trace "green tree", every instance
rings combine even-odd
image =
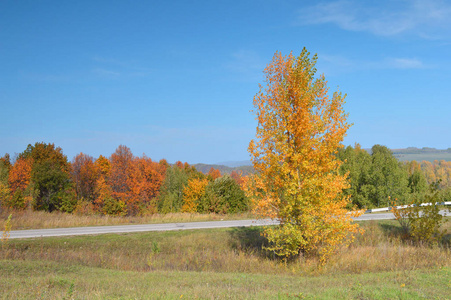
[[[183,191],[188,182],[189,177],[184,168],[176,165],[170,167],[166,170],[166,174],[164,182],[160,190],[160,197],[158,205],[159,211],[163,213],[176,212],[180,211],[184,202],[183,197]]]
[[[373,193],[373,186],[368,185],[370,168],[372,163],[370,154],[359,146],[357,143],[354,148],[349,146],[344,149],[339,149],[337,157],[343,162],[340,168],[341,175],[347,174],[350,183],[350,187],[344,190],[344,194],[350,197],[353,205],[355,205],[360,208],[369,208],[373,206],[368,196]]]
[[[19,155],[19,159],[32,159],[31,182],[34,189],[34,197],[33,202],[35,209],[50,211],[58,210],[70,212],[75,208],[76,200],[70,177],[70,164],[63,153],[61,147],[57,147],[53,144],[41,143],[37,143],[33,146],[29,144],[25,151]]]
[[[164,182],[160,189],[160,194],[158,202],[158,208],[161,213],[180,212],[185,201],[184,200],[184,190],[188,185],[188,180],[195,179],[203,180],[206,176],[202,173],[197,171],[195,167],[188,164],[177,161],[174,165],[167,167]],[[165,161],[159,162],[163,165],[167,163]]]
[[[391,202],[396,199],[401,203],[405,203],[409,197],[408,179],[408,175],[400,162],[394,157],[392,152],[386,146],[374,145],[371,150],[372,152],[371,156],[372,162],[369,174],[368,183],[374,187],[369,193],[370,200],[374,206],[378,207],[385,206],[390,206]]]
[[[68,212],[72,212],[75,208],[77,201],[72,189],[69,174],[63,171],[60,166],[51,161],[44,161],[34,165],[32,171],[31,180],[34,184],[34,186],[37,191],[37,196],[35,200],[35,208],[39,210],[43,210],[51,212],[57,210]]]
[[[206,187],[205,193],[202,197],[198,206],[198,212],[229,213],[234,213],[246,211],[249,206],[249,201],[244,192],[232,177],[228,175],[225,175],[212,181]]]
[[[10,194],[10,190],[8,182],[9,172],[10,167],[11,165],[9,162],[9,155],[7,160],[0,159],[0,206],[2,206],[7,202],[9,202]]]
[[[408,186],[410,189],[410,193],[415,193],[422,194],[426,192],[428,188],[428,183],[427,185],[426,179],[424,175],[421,171],[422,170],[416,170],[409,176],[408,181]]]

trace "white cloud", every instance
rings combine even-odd
[[[406,33],[412,33],[425,38],[438,38],[449,37],[449,31],[451,28],[451,4],[447,2],[439,0],[392,1],[394,0],[368,2],[370,1],[343,0],[331,2],[324,2],[305,8],[299,12],[299,16],[298,23],[302,25],[321,24],[334,24],[345,30],[354,31],[365,31],[376,35],[387,36],[391,36]]]
[[[116,78],[120,76],[121,75],[119,72],[106,69],[100,68],[96,68],[92,70],[93,73],[102,77],[112,78]]]
[[[364,60],[352,59],[337,55],[320,54],[317,67],[320,73],[324,73],[328,75],[333,75],[338,73],[359,71],[364,70],[396,69],[419,69],[432,68],[433,66],[425,63],[417,58],[399,57],[389,57],[378,60]]]
[[[403,58],[396,58],[388,60],[388,66],[392,66],[393,68],[404,69],[419,69],[427,67],[423,64],[423,62],[417,59]]]

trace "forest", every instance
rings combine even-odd
[[[218,169],[212,168],[205,174],[197,170],[194,166],[179,161],[170,165],[166,160],[154,161],[144,155],[140,157],[134,155],[128,147],[121,145],[108,157],[101,155],[96,159],[82,152],[69,161],[61,148],[49,143],[39,142],[27,147],[24,151],[12,158],[6,153],[0,160],[0,201],[2,208],[42,210],[50,212],[55,211],[80,214],[99,214],[123,216],[130,215],[148,215],[157,213],[190,212],[227,214],[253,210],[253,200],[245,194],[246,184],[252,174],[244,176],[238,171],[234,171],[230,174],[222,174]],[[442,160],[432,162],[426,161],[418,162],[414,161],[400,162],[387,147],[379,145],[373,146],[370,153],[357,144],[336,150],[337,157],[343,162],[340,171],[348,176],[350,187],[343,192],[351,198],[353,206],[361,209],[390,206],[394,203],[407,204],[421,200],[430,190],[432,186],[438,186],[440,201],[451,201],[451,162]]]

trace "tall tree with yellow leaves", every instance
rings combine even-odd
[[[196,212],[199,204],[200,199],[204,196],[206,188],[208,184],[208,179],[204,178],[203,179],[197,178],[193,178],[188,180],[188,184],[184,187],[183,192],[184,203],[181,209],[182,212],[187,212],[192,213]]]
[[[253,101],[258,125],[255,139],[250,142],[249,149],[257,175],[249,181],[252,185],[251,192],[256,211],[262,216],[280,220],[280,226],[265,229],[265,235],[269,241],[267,249],[286,259],[298,255],[318,255],[321,261],[325,262],[334,252],[338,245],[349,243],[352,239],[351,233],[358,232],[358,225],[353,223],[346,207],[349,201],[349,197],[344,196],[342,191],[349,186],[345,176],[338,173],[340,164],[335,155],[350,125],[346,121],[347,116],[343,108],[345,96],[337,91],[329,98],[327,83],[323,75],[315,79],[317,55],[311,58],[305,47],[297,58],[291,54],[284,56],[277,51],[271,62],[264,71],[266,75],[266,87],[261,86]]]

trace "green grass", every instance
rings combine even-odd
[[[1,272],[0,285],[2,299],[200,299],[445,299],[449,298],[451,271],[450,267],[410,271],[397,271],[348,275],[327,275],[312,277],[285,275],[170,271],[139,272],[133,271],[117,271],[95,267],[75,266],[68,264],[43,261],[7,261],[0,261]]]
[[[413,245],[399,238],[399,225],[393,220],[359,223],[366,230],[350,247],[341,249],[324,267],[314,258],[302,257],[285,264],[260,248],[266,241],[260,235],[262,228],[233,228],[87,236],[9,240],[0,251],[0,297],[7,299],[19,298],[38,299],[106,299],[147,299],[152,298],[173,299],[177,298],[262,299],[297,299],[302,298],[347,299],[351,298],[370,299],[398,298],[403,299],[428,298],[447,299],[451,285],[451,255],[448,234],[440,244],[432,247]],[[445,227],[450,228],[451,222],[446,222]]]

